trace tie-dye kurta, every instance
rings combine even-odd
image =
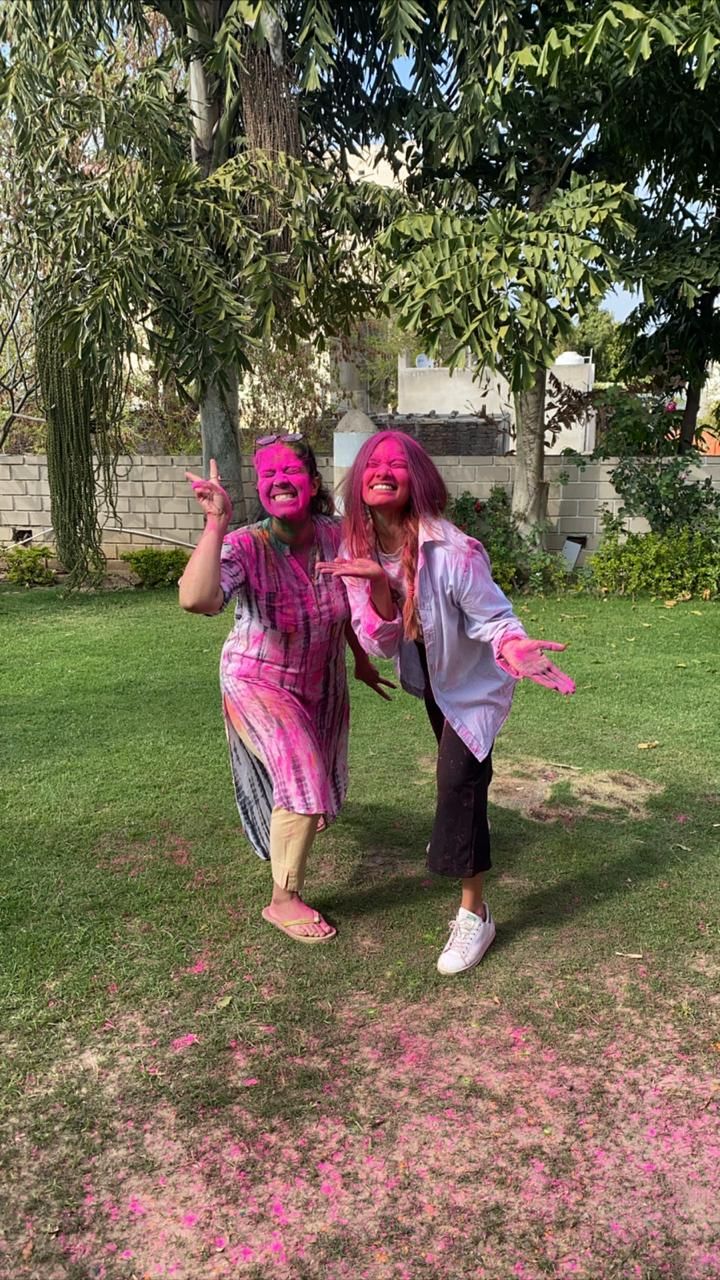
[[[269,859],[269,816],[274,805],[302,814],[322,814],[326,823],[336,818],[346,794],[349,706],[345,664],[345,628],[350,613],[342,581],[329,575],[315,580],[314,566],[317,561],[336,558],[340,540],[340,522],[328,517],[315,516],[316,541],[306,573],[286,546],[272,535],[270,520],[230,533],[224,539],[221,561],[221,585],[226,603],[236,595],[235,625],[222,651],[220,673],[225,720],[237,804],[245,833],[260,858]],[[243,739],[251,743],[256,755],[249,751]]]

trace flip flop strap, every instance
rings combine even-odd
[[[312,918],[305,917],[295,920],[281,920],[270,917],[271,921],[285,928],[295,927],[303,925],[314,924],[318,924],[322,922],[319,913],[315,912]]]

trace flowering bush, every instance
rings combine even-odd
[[[449,516],[459,527],[483,544],[491,560],[493,577],[504,591],[528,590],[557,592],[566,589],[572,578],[562,556],[545,551],[537,538],[524,537],[511,510],[509,494],[500,486],[495,486],[486,500],[479,500],[469,493],[464,493],[451,504]]]

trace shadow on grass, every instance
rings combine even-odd
[[[493,829],[493,871],[489,874],[488,887],[492,898],[494,877],[505,874],[537,879],[539,864],[546,872],[546,881],[528,891],[524,886],[506,913],[496,945],[506,948],[524,932],[581,918],[624,895],[664,876],[685,860],[681,844],[672,844],[672,831],[666,827],[670,808],[685,808],[701,816],[707,797],[675,792],[661,796],[652,806],[662,811],[643,821],[611,821],[601,818],[580,818],[568,829],[559,823],[539,824],[508,810],[496,808]],[[327,893],[326,902],[339,918],[352,919],[404,903],[442,902],[459,890],[459,880],[428,875],[424,853],[429,827],[426,813],[404,814],[399,805],[349,805],[344,809],[343,824],[356,841],[357,856],[347,884]],[[710,847],[693,855],[693,860],[716,857]]]

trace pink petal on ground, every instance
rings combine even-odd
[[[194,1044],[199,1042],[199,1037],[193,1033],[188,1033],[180,1037],[179,1037],[172,1041],[171,1046],[174,1051],[178,1052]]]

